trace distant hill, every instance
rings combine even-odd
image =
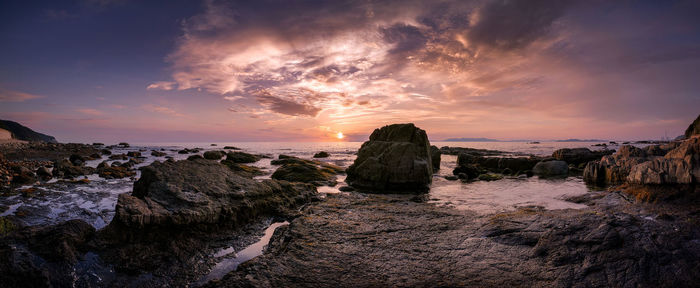
[[[485,138],[451,138],[443,140],[445,142],[500,142],[500,140]]]
[[[57,143],[57,140],[52,136],[47,135],[33,131],[33,130],[18,123],[13,121],[5,120],[0,120],[0,128],[9,131],[12,135],[13,139],[28,141],[37,142],[48,142]]]

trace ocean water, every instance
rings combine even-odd
[[[447,181],[442,176],[451,175],[452,170],[456,165],[456,156],[442,155],[441,169],[435,175],[429,197],[433,203],[486,214],[511,210],[523,206],[541,206],[547,209],[581,208],[582,205],[564,201],[565,197],[583,194],[590,191],[579,177],[553,180],[533,178],[507,178],[500,181],[463,183],[459,181]],[[19,195],[0,198],[0,216],[15,215],[29,225],[52,224],[72,219],[82,219],[99,229],[103,228],[112,220],[118,195],[131,192],[133,183],[140,176],[137,172],[136,177],[121,179],[103,179],[95,175],[88,176],[90,182],[86,184],[65,183],[54,180],[33,187],[37,189],[30,198]],[[242,142],[240,143],[214,143],[218,146],[211,146],[212,143],[149,143],[133,144],[128,148],[116,148],[112,150],[113,154],[119,154],[131,151],[141,151],[144,162],[135,167],[147,166],[154,161],[164,161],[166,157],[154,157],[150,155],[152,149],[161,151],[178,160],[185,159],[192,154],[177,154],[183,148],[201,148],[200,154],[208,150],[222,150],[224,146],[235,146],[248,153],[265,154],[275,158],[282,154],[304,158],[312,158],[313,154],[320,151],[330,152],[330,157],[316,160],[324,161],[343,167],[351,165],[362,142],[332,142],[326,143]],[[539,144],[531,144],[520,142],[434,142],[436,146],[464,147],[497,150],[545,156],[560,148],[586,147],[594,149],[591,142],[543,142]],[[269,178],[276,167],[270,164],[271,159],[263,159],[253,165],[268,173],[257,178]],[[339,184],[334,187],[318,187],[320,193],[342,193],[337,189],[344,185],[344,175],[339,175],[338,180]],[[88,161],[87,165],[95,167],[102,161],[114,162],[105,157],[101,159]],[[26,186],[19,189],[31,188],[33,186]]]

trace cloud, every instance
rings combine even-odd
[[[0,88],[0,102],[23,102],[25,101],[34,99],[43,98],[43,96],[17,91],[8,90]]]
[[[173,90],[177,84],[176,82],[168,81],[159,81],[150,84],[147,86],[147,90]]]
[[[571,5],[572,1],[566,0],[533,0],[527,1],[506,0],[502,1],[490,1],[472,14],[470,19],[474,22],[467,33],[467,37],[470,42],[476,45],[485,45],[505,49],[515,49],[524,47],[549,33],[553,23],[563,15],[566,9]]]
[[[95,116],[99,116],[104,115],[104,112],[96,109],[88,108],[79,108],[81,109],[76,109],[77,112],[88,115]]]
[[[185,115],[176,111],[175,110],[168,107],[149,104],[145,104],[140,107],[145,110],[150,112],[168,115],[178,117],[184,117]]]
[[[681,17],[655,16],[656,22],[647,20],[659,10],[656,6],[648,8],[620,2],[609,3],[568,0],[514,1],[510,0],[446,1],[271,1],[240,2],[205,1],[202,12],[182,22],[182,35],[167,60],[171,65],[172,80],[152,83],[148,89],[200,89],[236,103],[230,111],[264,119],[265,123],[290,123],[308,125],[371,127],[390,121],[451,121],[444,129],[477,129],[506,131],[501,127],[515,127],[530,118],[549,122],[555,130],[565,123],[571,128],[590,120],[612,121],[654,116],[663,119],[671,117],[673,108],[687,110],[699,101],[688,94],[700,88],[690,78],[699,61],[700,34],[691,13],[681,14],[674,6],[663,12]],[[621,112],[612,111],[626,105],[635,107]],[[672,102],[661,102],[659,94],[671,98]],[[533,133],[512,129],[507,133]]]

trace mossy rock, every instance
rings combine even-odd
[[[308,164],[290,163],[291,164],[286,164],[280,167],[272,174],[271,179],[284,180],[292,182],[297,182],[310,183],[319,186],[324,185],[333,186],[338,183],[335,180],[335,173],[333,169],[322,167],[318,167],[312,164]]]
[[[263,175],[264,173],[260,168],[243,164],[233,162],[233,161],[226,160],[222,160],[221,163],[222,164],[226,166],[233,171],[245,177],[251,178],[254,176]]]
[[[15,230],[17,228],[15,224],[9,219],[6,217],[0,217],[0,236],[4,236]]]
[[[478,179],[484,181],[491,181],[500,180],[504,178],[505,177],[501,174],[490,173],[486,173],[478,176]]]

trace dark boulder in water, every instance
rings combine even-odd
[[[347,170],[348,175],[346,182],[352,186],[369,192],[382,193],[396,193],[427,192],[432,179],[433,168],[430,145],[426,132],[412,124],[393,124],[374,130],[369,139],[361,147],[355,161]]]
[[[225,159],[234,163],[252,163],[256,162],[260,160],[260,157],[256,155],[250,154],[248,153],[235,151],[235,152],[228,152]]]
[[[313,157],[314,158],[326,158],[330,156],[330,154],[329,153],[324,151],[320,151],[320,152],[314,154]]]
[[[538,176],[547,178],[548,177],[564,177],[568,175],[568,166],[565,161],[555,160],[550,160],[548,161],[542,161],[536,164],[533,168],[533,173]]]
[[[220,160],[223,156],[224,158],[225,153],[221,151],[205,151],[203,155],[204,158],[210,160]]]

